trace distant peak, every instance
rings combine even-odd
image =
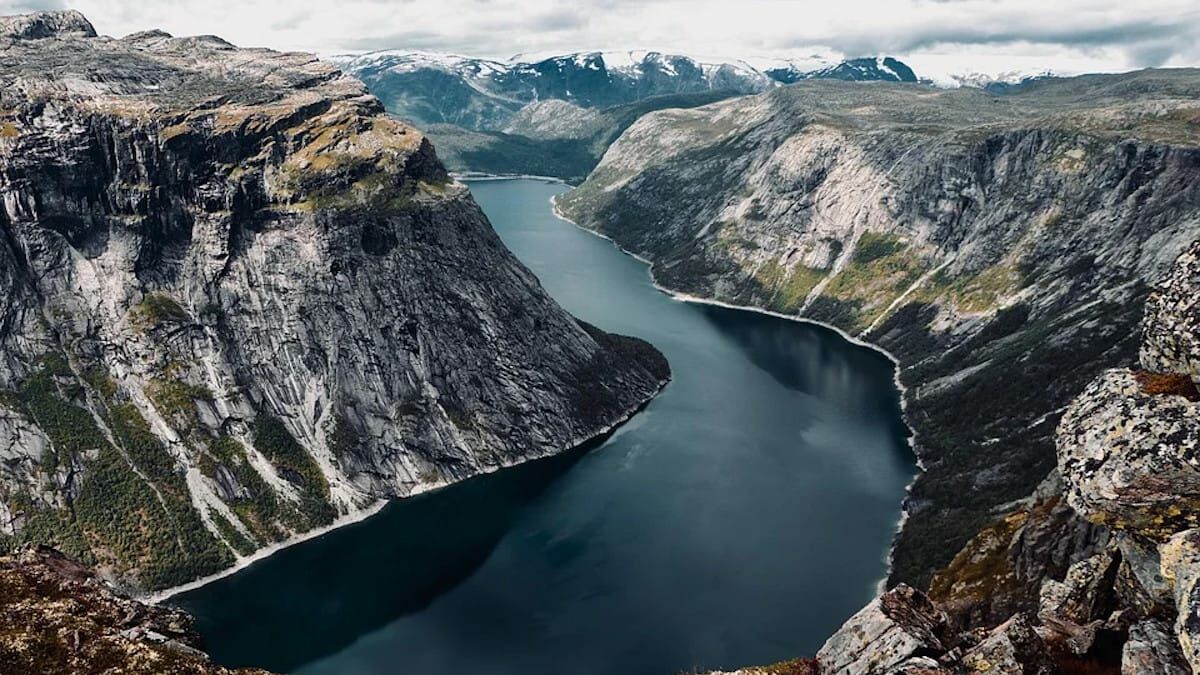
[[[65,10],[63,11],[46,11],[0,17],[0,38],[19,39],[40,39],[63,36],[84,37],[96,37],[97,34],[93,26],[83,14],[75,10]]]

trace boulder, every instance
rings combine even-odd
[[[983,640],[963,655],[962,664],[968,671],[985,672],[995,675],[1011,675],[1047,673],[1056,672],[1045,645],[1027,616],[1018,614],[996,628]]]
[[[1121,671],[1123,675],[1185,675],[1192,672],[1180,649],[1171,628],[1170,622],[1162,619],[1148,619],[1132,626],[1122,652]]]
[[[1111,369],[1087,387],[1065,412],[1057,434],[1058,468],[1064,480],[1067,498],[1072,507],[1090,520],[1162,541],[1174,533],[1200,524],[1200,405],[1182,394],[1149,392],[1133,370]]]
[[[1200,528],[1178,533],[1160,547],[1162,574],[1174,591],[1177,614],[1175,625],[1175,632],[1184,657],[1194,670],[1200,671]]]
[[[914,658],[940,655],[946,651],[945,635],[946,617],[925,594],[902,583],[874,600],[845,623],[824,645],[817,654],[817,661],[822,675],[881,675],[894,672],[902,665]]]
[[[1200,293],[1196,293],[1200,285],[1200,240],[1179,256],[1171,273],[1148,298],[1143,326],[1143,341],[1140,358],[1143,367],[1153,372],[1189,374],[1194,383],[1200,384]]]

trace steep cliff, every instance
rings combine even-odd
[[[658,112],[640,119],[613,145],[589,179],[557,205],[562,213],[653,262],[656,281],[671,290],[822,320],[883,346],[899,358],[916,452],[924,469],[905,504],[907,519],[894,548],[891,580],[923,588],[981,530],[1001,539],[1028,531],[1028,558],[1016,569],[1007,554],[993,561],[1004,569],[958,565],[963,574],[1011,576],[1003,608],[961,608],[998,619],[1017,607],[1033,608],[1043,570],[1062,571],[1102,536],[1050,497],[1037,508],[1028,498],[1054,466],[1053,432],[1063,408],[1104,367],[1134,362],[1144,297],[1184,246],[1200,235],[1200,72],[1180,69],[1035,82],[1003,97],[978,90],[811,82],[691,110]],[[943,578],[939,588],[967,587],[971,579]],[[1059,541],[1080,541],[1079,551],[1060,551]],[[996,593],[976,593],[983,606],[996,600]]]
[[[644,342],[603,333],[566,315],[503,246],[464,186],[450,180],[422,134],[390,118],[359,82],[304,54],[237,48],[215,37],[175,38],[156,31],[115,39],[99,37],[83,17],[71,12],[11,18],[0,23],[0,476],[0,538],[6,547],[26,542],[51,543],[133,589],[159,589],[217,571],[272,543],[362,511],[382,499],[408,495],[575,446],[622,421],[661,388],[669,373],[664,358]]]

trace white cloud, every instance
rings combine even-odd
[[[744,57],[805,56],[814,52],[832,52],[848,56],[890,54],[909,59],[917,72],[980,71],[1051,68],[1063,72],[1129,69],[1148,66],[1200,65],[1200,10],[1194,0],[876,0],[803,2],[784,0],[577,0],[569,5],[549,0],[355,0],[316,2],[267,0],[77,0],[70,4],[85,13],[102,33],[117,35],[156,27],[178,35],[214,33],[238,44],[324,52],[389,48],[449,51],[500,59],[522,52],[565,52],[595,49],[649,48],[670,51]],[[63,0],[0,0],[3,13],[64,5]]]

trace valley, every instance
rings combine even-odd
[[[1101,48],[1076,57],[1104,60],[1106,73],[1062,77],[1028,59],[987,74],[973,68],[1001,57],[947,59],[935,37],[861,36],[839,49],[779,41],[775,58],[711,58],[644,50],[529,52],[503,61],[418,50],[451,39],[496,53],[498,32],[474,23],[495,8],[479,3],[455,30],[333,38],[364,51],[325,58],[149,29],[108,38],[77,10],[0,16],[0,588],[0,672],[383,673],[647,673],[734,675],[961,675],[966,672],[1183,674],[1200,666],[1200,69],[1120,66]],[[548,37],[594,26],[564,13],[541,17]],[[891,46],[937,67],[931,80],[898,58],[862,55]],[[1128,26],[1088,33],[1097,44],[1138,31]],[[963,33],[977,44],[1014,43],[1003,33]],[[933,3],[913,15],[960,12],[958,3]],[[286,36],[313,7],[269,28]],[[1178,51],[1149,65],[1194,63]]]
[[[231,577],[171,600],[193,613],[212,654],[222,663],[305,673],[384,672],[401,652],[408,667],[424,672],[558,673],[671,672],[776,660],[815,648],[874,592],[913,466],[888,359],[824,328],[741,311],[679,302],[654,289],[643,266],[604,241],[551,216],[549,201],[563,186],[520,180],[471,183],[471,190],[507,246],[537,275],[550,295],[583,320],[655,343],[672,363],[673,381],[643,412],[588,452],[563,456],[391,505],[377,517],[286,550]],[[843,531],[844,516],[856,523],[852,534]]]

